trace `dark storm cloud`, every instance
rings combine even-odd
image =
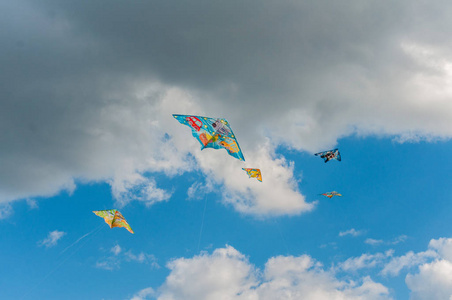
[[[411,41],[447,47],[452,24],[447,15],[452,5],[444,1],[437,1],[430,5],[405,1],[390,4],[379,1],[325,1],[309,1],[139,1],[74,1],[70,2],[46,1],[41,6],[42,11],[68,22],[73,35],[94,41],[99,45],[98,52],[101,57],[94,65],[101,65],[102,71],[109,73],[113,72],[152,75],[168,84],[214,92],[225,101],[241,107],[243,112],[237,119],[242,121],[245,115],[252,117],[264,116],[268,119],[278,119],[286,112],[302,103],[312,116],[319,120],[331,118],[340,124],[345,117],[351,124],[361,124],[353,115],[367,106],[365,98],[372,98],[372,102],[393,98],[396,102],[409,96],[400,88],[417,72],[431,72],[428,68],[413,61],[401,48],[401,43]],[[85,59],[94,61],[99,58],[88,54]],[[355,108],[357,102],[363,102],[362,107]],[[390,134],[397,133],[397,129],[389,129]],[[390,116],[402,120],[406,116]],[[433,111],[428,118],[439,112]]]
[[[165,82],[195,85],[204,88],[219,84],[233,82],[248,90],[257,91],[286,92],[289,87],[297,87],[310,75],[315,75],[326,66],[333,67],[338,64],[355,62],[364,67],[375,68],[375,60],[388,49],[382,49],[381,40],[399,34],[401,29],[394,26],[395,23],[406,23],[403,19],[406,8],[400,4],[389,6],[377,1],[362,3],[351,1],[340,2],[326,1],[307,2],[301,1],[222,1],[218,2],[204,1],[113,1],[107,3],[103,1],[45,1],[46,6],[41,8],[55,18],[61,18],[69,22],[76,34],[92,39],[103,45],[102,53],[117,58],[116,66],[123,67],[129,64],[138,70],[148,73],[156,72]]]
[[[8,0],[0,3],[0,38],[3,47],[0,53],[0,128],[0,165],[0,201],[57,193],[61,188],[74,189],[73,180],[106,180],[123,168],[144,171],[150,168],[139,161],[159,160],[163,143],[162,116],[162,99],[173,86],[182,91],[179,102],[172,102],[172,111],[197,107],[201,112],[228,117],[245,142],[245,147],[263,139],[262,135],[270,136],[275,142],[310,151],[334,143],[338,137],[355,132],[416,135],[448,137],[452,136],[449,111],[443,103],[451,94],[446,90],[436,96],[437,102],[426,106],[422,92],[439,86],[449,78],[441,62],[450,60],[451,6],[450,2],[415,3],[408,1],[389,3],[378,1],[105,1],[68,1],[46,0],[37,2]],[[417,74],[424,76],[420,85],[412,77]],[[170,166],[183,165],[180,155]],[[154,150],[145,150],[152,142]],[[141,93],[150,86],[148,95]]]

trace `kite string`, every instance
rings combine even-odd
[[[60,255],[62,254],[72,247],[80,241],[91,234],[96,231],[97,234],[97,230],[98,232],[103,225],[104,227],[104,224],[102,224],[100,225],[96,228],[90,232],[77,239],[76,241],[64,249],[60,254]]]
[[[64,259],[55,267],[48,273],[34,286],[23,295],[20,299],[24,299],[25,297],[26,296],[40,285],[49,277],[55,272],[70,258],[76,253],[87,243],[88,239],[83,243]],[[84,238],[92,234],[92,236],[96,235],[102,228],[103,224],[102,225],[98,227],[92,231],[84,235],[75,242],[61,252],[60,255],[64,253],[66,250],[70,248]]]
[[[196,253],[199,252],[199,249],[202,235],[204,222],[205,215],[207,203],[207,192],[205,195],[204,207],[202,217],[201,227],[200,229]]]

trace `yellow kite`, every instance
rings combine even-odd
[[[245,171],[246,171],[250,179],[251,178],[255,178],[261,182],[262,182],[262,175],[260,169],[250,168],[241,168]]]

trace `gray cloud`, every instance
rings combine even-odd
[[[110,180],[125,168],[129,173],[162,170],[170,174],[186,171],[194,164],[185,159],[187,152],[164,138],[166,132],[175,132],[162,126],[171,123],[169,113],[198,113],[227,117],[241,140],[242,148],[253,150],[265,134],[274,144],[282,143],[300,150],[314,151],[334,144],[338,138],[354,133],[397,135],[400,140],[447,138],[452,137],[452,90],[447,88],[452,78],[451,25],[451,2],[435,1],[427,5],[405,1],[389,4],[379,1],[315,1],[225,1],[217,3],[206,1],[177,2],[173,1],[80,1],[66,2],[47,0],[38,2],[7,0],[0,4],[2,51],[0,55],[1,70],[0,151],[0,202],[35,196],[50,196],[66,188],[70,193],[75,187],[74,180]],[[162,104],[167,97],[180,99],[172,102],[171,110]]]

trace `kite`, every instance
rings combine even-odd
[[[98,216],[104,218],[105,222],[111,227],[109,228],[118,227],[123,227],[133,234],[134,233],[130,226],[127,222],[123,216],[119,211],[115,209],[110,209],[112,210],[108,210],[92,211]]]
[[[325,196],[329,198],[332,198],[334,196],[342,196],[341,194],[335,191],[331,191],[333,192],[329,192],[321,194],[321,195]]]
[[[260,169],[248,168],[241,168],[245,171],[246,171],[250,179],[251,178],[255,178],[259,181],[262,182],[262,177]]]
[[[318,156],[319,156],[324,159],[324,161],[325,163],[333,159],[335,159],[339,161],[341,161],[341,157],[340,153],[337,148],[335,149],[322,152],[320,152],[313,155]]]
[[[228,121],[224,119],[206,117],[187,115],[181,115],[173,114],[173,117],[182,124],[189,126],[192,130],[192,135],[202,144],[201,151],[205,148],[211,148],[218,149],[222,148],[226,149],[229,154],[230,155],[244,162],[244,157],[233,132],[229,125]]]

